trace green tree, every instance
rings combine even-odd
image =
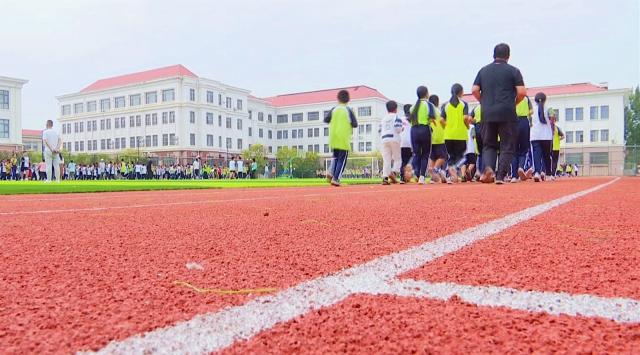
[[[306,152],[303,157],[297,157],[293,158],[293,166],[294,170],[293,175],[296,177],[305,178],[316,177],[316,171],[321,168],[320,159],[318,154],[314,152]]]
[[[266,155],[265,147],[260,144],[255,144],[250,147],[242,152],[242,156],[246,159],[251,159],[255,160],[258,166],[263,168],[265,165],[267,160]]]
[[[279,173],[286,169],[291,173],[289,170],[290,166],[294,163],[294,159],[298,157],[298,152],[296,149],[292,149],[288,147],[283,147],[276,152],[277,166],[277,170]]]
[[[629,106],[625,107],[625,140],[627,146],[640,145],[640,87],[636,87],[636,88],[629,97]]]

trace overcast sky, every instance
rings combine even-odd
[[[409,0],[325,0],[321,1],[285,0],[254,1],[234,0],[197,1],[181,0],[42,0],[2,0],[0,7],[0,75],[29,79],[23,91],[23,128],[41,128],[45,120],[58,115],[55,96],[78,91],[97,79],[180,63],[198,75],[251,90],[257,97],[363,84],[376,88],[390,98],[405,102],[414,101],[416,86],[424,84],[444,99],[448,98],[450,85],[459,81],[468,92],[479,67],[491,61],[493,45],[504,40],[512,49],[511,63],[521,69],[527,86],[535,86],[581,82],[609,82],[610,88],[631,87],[640,84],[639,31],[639,0],[558,0],[548,1],[464,0],[441,2]]]

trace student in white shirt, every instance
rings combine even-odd
[[[553,176],[551,169],[551,154],[553,134],[549,112],[545,109],[546,97],[544,93],[540,92],[535,95],[535,105],[533,109],[532,124],[530,131],[530,139],[533,150],[534,181],[538,182],[544,180],[546,176]]]
[[[402,120],[397,114],[397,104],[394,100],[386,102],[386,106],[388,113],[382,120],[380,124],[379,131],[382,145],[381,149],[383,161],[383,185],[389,185],[390,183],[397,183],[397,175],[400,171],[402,163],[401,152],[401,134],[403,127]]]
[[[402,121],[403,129],[401,135],[401,159],[402,159],[400,171],[401,179],[401,183],[405,183],[405,168],[410,162],[413,155],[412,149],[411,134],[411,125],[408,119],[410,115],[411,105],[406,103],[403,107],[404,117],[402,117]]]
[[[233,158],[229,161],[229,177],[227,178],[234,179],[236,175],[236,164],[235,157],[231,157]]]
[[[242,159],[242,157],[239,157],[236,164],[237,172],[237,177],[241,179],[242,178],[244,178],[244,162]]]
[[[62,140],[59,134],[53,130],[53,120],[47,120],[46,127],[42,134],[44,147],[44,155],[47,172],[47,178],[44,183],[50,183],[54,172],[54,166],[55,168],[56,182],[60,183],[61,176],[59,167],[60,165],[60,148],[62,145]]]
[[[471,182],[475,172],[475,168],[477,159],[476,146],[476,135],[475,126],[471,123],[468,130],[468,137],[464,163],[461,167],[462,182]]]
[[[196,179],[200,179],[200,161],[198,156],[193,162],[192,166],[193,170],[193,178]]]

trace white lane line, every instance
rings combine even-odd
[[[85,208],[59,209],[54,209],[27,211],[0,212],[0,216],[26,215],[39,214],[64,213],[87,212],[93,212],[110,210],[131,209],[154,207],[165,207],[187,205],[212,204],[217,203],[245,202],[271,200],[277,200],[314,197],[325,197],[349,195],[379,193],[387,193],[391,192],[408,191],[402,188],[387,188],[378,190],[374,189],[341,192],[335,193],[318,193],[294,195],[278,195],[258,197],[236,198],[213,200],[186,201],[161,203],[138,204],[119,206],[89,207]]]
[[[532,291],[520,290],[506,287],[461,285],[453,283],[436,283],[414,280],[393,280],[373,294],[384,294],[407,297],[431,298],[445,301],[454,296],[459,297],[462,301],[480,306],[495,307],[505,307],[518,310],[556,315],[566,314],[572,316],[597,317],[608,319],[620,323],[640,323],[640,301],[627,298],[612,298],[583,294],[571,294],[562,292]]]
[[[456,251],[477,241],[502,231],[518,223],[532,218],[561,205],[610,185],[619,180],[617,178],[608,182],[504,217],[409,249],[375,259],[362,265],[343,270],[335,274],[307,281],[275,294],[256,298],[242,305],[228,308],[215,312],[199,315],[189,320],[118,341],[113,341],[96,353],[101,354],[167,354],[178,353],[201,354],[213,352],[232,345],[235,341],[248,339],[280,323],[289,321],[314,310],[331,306],[351,295],[359,293],[367,293],[374,294],[383,288],[382,284],[405,272],[418,267],[441,256]]]

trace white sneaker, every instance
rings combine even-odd
[[[541,181],[541,177],[539,173],[535,173],[534,178],[533,178],[535,182],[539,182]]]
[[[51,180],[45,180],[44,183],[46,184],[51,183]]]
[[[510,181],[510,183],[517,183],[519,180],[517,178],[513,177]]]
[[[418,182],[418,184],[422,185],[425,184],[425,178],[424,176],[420,176]]]
[[[447,177],[446,179],[446,183],[449,184],[453,184],[453,182],[451,178],[452,177]]]
[[[542,181],[545,181],[546,179],[546,175],[543,171],[540,175]]]

